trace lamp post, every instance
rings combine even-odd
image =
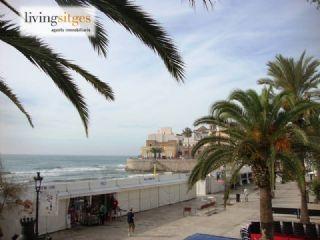
[[[42,183],[43,178],[44,177],[40,176],[40,172],[37,172],[37,176],[34,177],[35,184],[36,196],[36,228],[35,230],[36,236],[37,238],[39,234],[38,227],[39,210],[39,196],[41,185],[41,181]]]

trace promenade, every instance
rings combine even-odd
[[[164,239],[181,240],[195,233],[201,233],[233,237],[239,237],[239,231],[242,226],[251,221],[259,219],[259,196],[258,191],[255,191],[252,185],[248,202],[235,203],[233,193],[231,201],[232,205],[227,207],[227,210],[223,210],[222,201],[222,194],[215,194],[218,203],[216,214],[207,215],[208,210],[204,210],[198,211],[189,216],[184,217],[182,213],[183,207],[188,206],[195,208],[199,203],[199,199],[170,205],[134,214],[136,217],[136,231],[135,235],[129,238],[127,234],[127,229],[126,218],[122,217],[119,221],[108,223],[104,226],[88,227],[83,227],[75,229],[62,231],[52,234],[54,240],[58,239],[79,240],[83,240],[87,239],[96,240],[110,239],[114,240],[131,239],[147,240],[154,239]],[[295,183],[277,184],[276,196],[273,202],[273,206],[299,207],[300,195]],[[298,221],[294,216],[278,216],[275,219],[281,220]],[[310,204],[310,208],[315,209],[320,209],[319,205],[314,204]],[[320,218],[313,218],[312,221],[320,223]]]

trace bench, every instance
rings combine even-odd
[[[188,212],[190,216],[191,214],[192,208],[190,207],[184,207],[183,210],[183,216],[185,216],[185,213]]]
[[[206,214],[206,216],[210,216],[214,214],[217,214],[218,212],[218,210],[216,209],[215,209],[208,211]]]
[[[309,216],[320,216],[320,210],[313,209],[310,209],[308,210]]]
[[[272,207],[272,212],[275,214],[279,214],[296,215],[298,219],[299,217],[300,219],[300,209],[294,208],[290,208],[276,207]]]
[[[216,202],[214,201],[211,202],[203,204],[199,207],[199,210],[206,209],[204,208],[214,207]]]

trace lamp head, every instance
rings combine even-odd
[[[40,172],[37,172],[37,176],[34,177],[36,191],[40,191],[41,185],[41,181],[42,183],[43,178],[44,177],[40,176]]]

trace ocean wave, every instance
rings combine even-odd
[[[26,155],[6,156],[4,168],[6,172],[5,176],[8,177],[19,180],[28,180],[33,181],[33,177],[39,172],[45,177],[45,181],[79,179],[114,178],[125,177],[132,174],[125,171],[125,164],[127,157],[125,156],[62,156],[64,155],[55,156],[31,155],[33,156]],[[21,164],[22,161],[27,164]]]
[[[34,170],[22,171],[17,171],[11,172],[11,174],[18,175],[23,175],[25,176],[30,175],[34,175],[36,171],[40,171],[42,175],[47,176],[57,176],[70,173],[77,173],[99,171],[122,171],[122,169],[117,166],[108,166],[102,165],[104,166],[99,166],[71,167],[64,167],[46,168],[39,168]]]
[[[53,166],[51,167],[40,167],[34,168],[34,170],[41,171],[55,169],[61,169],[64,167],[60,166]]]
[[[118,168],[114,170],[120,172],[125,172],[126,171],[125,168]]]

